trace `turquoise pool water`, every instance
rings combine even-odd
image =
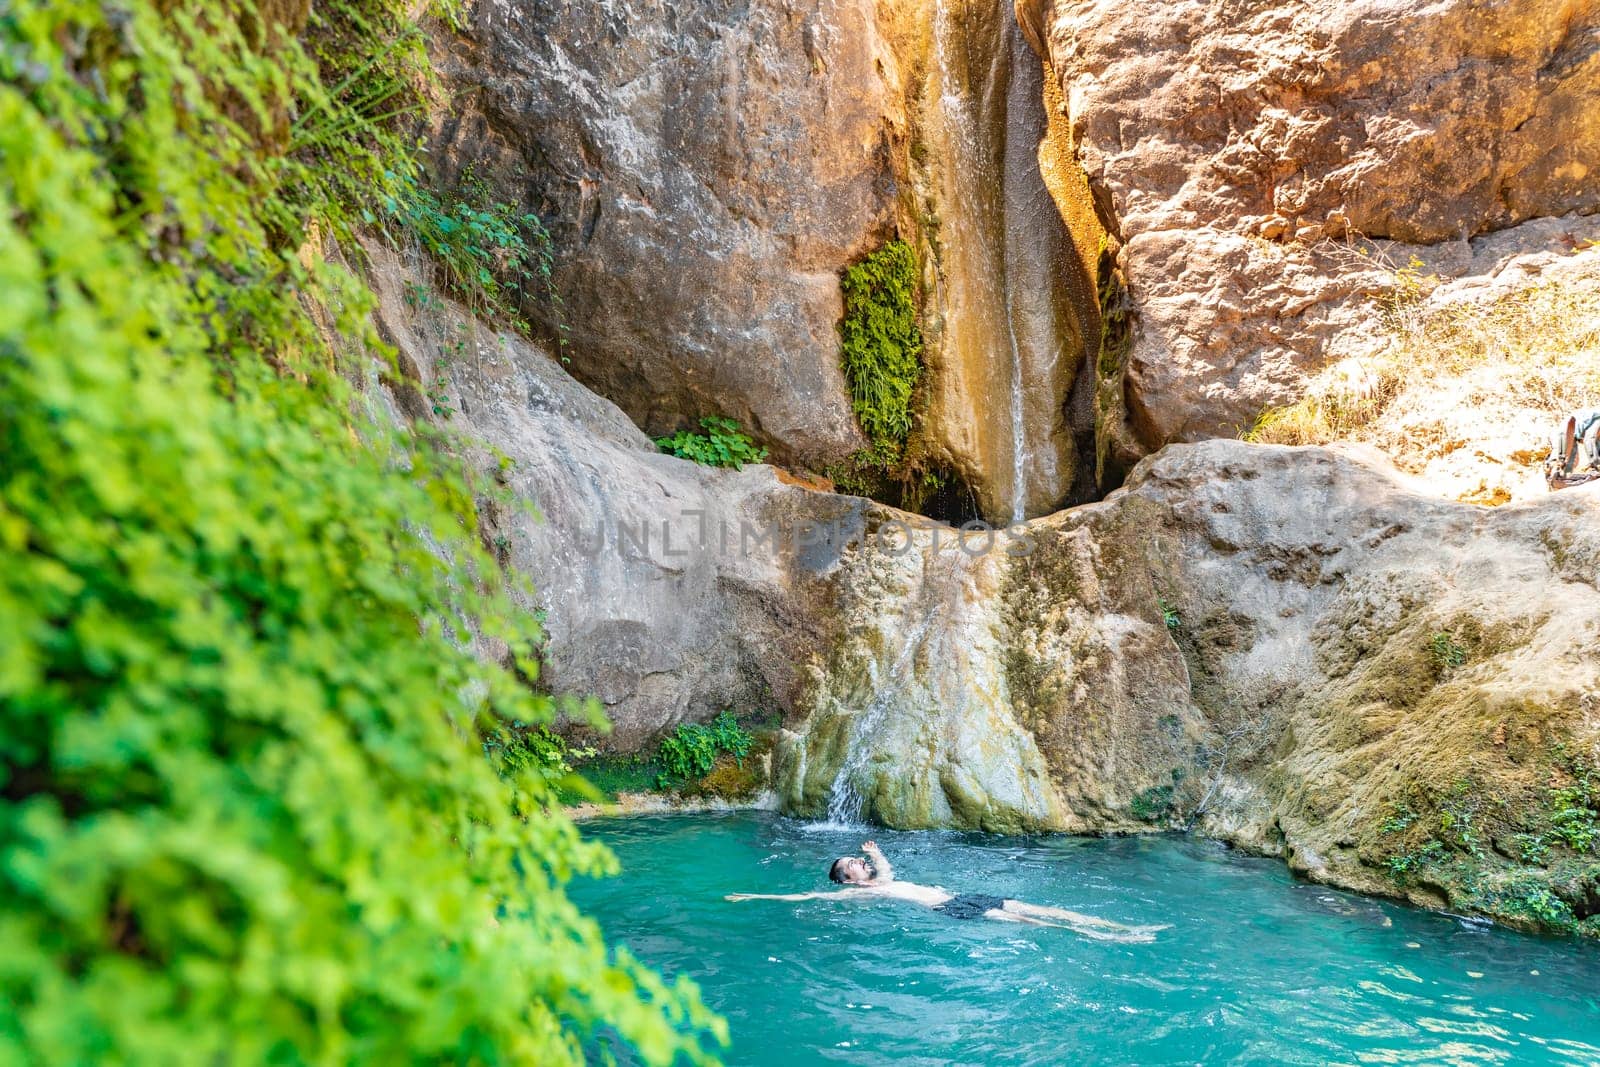
[[[1600,945],[1533,938],[1293,881],[1278,862],[1246,857],[1209,842],[1181,839],[999,838],[967,834],[872,832],[904,879],[1071,908],[1126,923],[1170,923],[1149,945],[1088,941],[1068,931],[953,920],[911,905],[880,901],[724,902],[730,892],[788,893],[828,888],[825,866],[839,853],[856,851],[862,833],[829,830],[757,812],[595,821],[586,830],[612,847],[625,867],[619,878],[575,885],[574,894],[613,938],[671,977],[686,972],[731,1024],[730,1064],[1397,1064],[1600,1064]]]

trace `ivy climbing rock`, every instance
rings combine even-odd
[[[912,427],[912,398],[923,371],[921,360],[923,342],[918,324],[920,275],[913,250],[903,241],[895,240],[845,270],[841,282],[845,305],[841,331],[843,365],[856,418],[878,452],[892,456],[903,446]]]

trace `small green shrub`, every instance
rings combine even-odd
[[[1426,805],[1426,814],[1420,812],[1408,801],[1397,801],[1391,807],[1391,812],[1378,829],[1384,835],[1402,834],[1415,828],[1414,843],[1423,833],[1426,837],[1409,849],[1391,856],[1384,862],[1392,876],[1403,880],[1421,868],[1446,861],[1454,853],[1480,863],[1486,858],[1482,843],[1481,809],[1484,805],[1483,793],[1465,778],[1455,782],[1446,793]]]
[[[1574,923],[1575,917],[1569,904],[1543,884],[1533,879],[1518,879],[1488,894],[1490,901],[1506,914],[1532,920],[1548,928],[1560,931],[1570,929]]]
[[[488,733],[483,742],[484,751],[505,777],[514,778],[531,773],[552,784],[560,783],[574,772],[573,763],[593,757],[596,753],[592,747],[575,748],[543,723],[528,723],[513,721]]]
[[[1520,833],[1515,835],[1514,839],[1517,843],[1521,859],[1526,863],[1538,865],[1543,864],[1548,856],[1550,844],[1543,834]]]
[[[1398,801],[1393,803],[1389,817],[1379,827],[1380,833],[1387,835],[1403,832],[1416,822],[1418,815],[1408,802]]]
[[[1157,604],[1165,627],[1174,634],[1178,632],[1182,624],[1181,616],[1177,609],[1164,598],[1157,598]]]
[[[1479,832],[1479,815],[1483,800],[1481,793],[1468,781],[1464,779],[1455,783],[1450,791],[1441,802],[1439,813],[1439,834],[1444,844],[1466,853],[1475,858],[1483,858]]]
[[[657,784],[662,788],[699,779],[711,771],[719,755],[725,752],[733,755],[741,766],[755,739],[736,722],[730,712],[724,711],[710,725],[682,724],[661,743],[657,759],[663,769]]]
[[[1147,822],[1160,822],[1170,817],[1174,810],[1174,785],[1152,786],[1136,794],[1130,805],[1130,809],[1135,818]]]
[[[1583,775],[1574,784],[1551,790],[1548,802],[1550,826],[1547,837],[1578,853],[1588,852],[1600,836],[1600,795],[1588,775]]]
[[[1434,633],[1429,641],[1428,648],[1430,656],[1440,672],[1446,674],[1464,665],[1468,658],[1468,649],[1456,641],[1453,633],[1446,631]]]
[[[917,323],[919,274],[915,253],[907,242],[895,239],[845,271],[841,280],[845,311],[841,325],[842,363],[857,420],[878,451],[897,453],[912,427],[911,400],[922,371],[923,340]]]
[[[535,287],[556,305],[560,300],[553,287],[553,255],[550,234],[536,214],[518,213],[504,203],[477,204],[464,199],[444,199],[420,183],[415,173],[386,173],[387,184],[378,213],[369,210],[364,217],[397,246],[414,240],[431,258],[442,274],[441,282],[476,312],[498,314],[515,319],[523,290]]]
[[[1403,880],[1422,868],[1441,862],[1447,857],[1448,851],[1444,843],[1436,839],[1430,839],[1418,849],[1390,856],[1385,863],[1392,877]]]
[[[764,462],[768,455],[768,449],[756,446],[733,419],[710,415],[699,421],[704,433],[681,430],[670,436],[658,438],[654,441],[660,449],[675,456],[708,466],[730,467],[741,471],[744,464]]]

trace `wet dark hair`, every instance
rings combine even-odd
[[[839,883],[844,883],[846,880],[843,874],[843,868],[853,857],[840,857],[834,861],[829,870],[829,877],[832,882]]]

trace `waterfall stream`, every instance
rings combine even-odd
[[[1081,333],[1066,289],[1075,267],[1072,243],[1042,175],[1038,152],[1048,127],[1041,62],[1025,42],[1009,0],[936,0],[933,15],[936,108],[929,117],[930,139],[939,146],[941,265],[945,280],[943,360],[950,380],[941,418],[951,423],[955,450],[971,454],[984,475],[982,506],[991,519],[1017,521],[1055,509],[1071,491],[1075,470],[1072,435],[1063,410],[1082,356]]]
[[[935,547],[932,529],[905,558],[881,557],[874,580],[844,591],[840,606],[852,634],[830,662],[826,681],[812,696],[808,726],[778,788],[792,808],[826,817],[815,829],[840,829],[877,821],[903,825],[963,823],[1001,832],[1060,825],[1060,806],[1040,750],[1010,709],[998,642],[1004,624],[995,609],[1005,572],[1002,553],[970,554],[945,539]]]
[[[1051,124],[1043,60],[1027,45],[1010,0],[935,0],[931,7],[932,62],[921,100],[938,273],[937,373],[928,421],[971,483],[983,515],[996,524],[1034,519],[1082,493],[1078,445],[1066,408],[1086,358],[1085,333],[1098,337],[1095,290],[1048,180],[1075,165],[1068,134]],[[841,593],[841,605],[858,613],[810,703],[806,727],[795,740],[780,791],[790,809],[822,816],[817,829],[853,828],[872,818],[910,824],[951,822],[1008,830],[1059,825],[1060,804],[1038,745],[1014,715],[995,645],[1003,623],[992,609],[1006,568],[1000,555],[971,557],[924,530],[912,558],[882,560],[871,582]],[[1086,413],[1093,456],[1093,409]]]

